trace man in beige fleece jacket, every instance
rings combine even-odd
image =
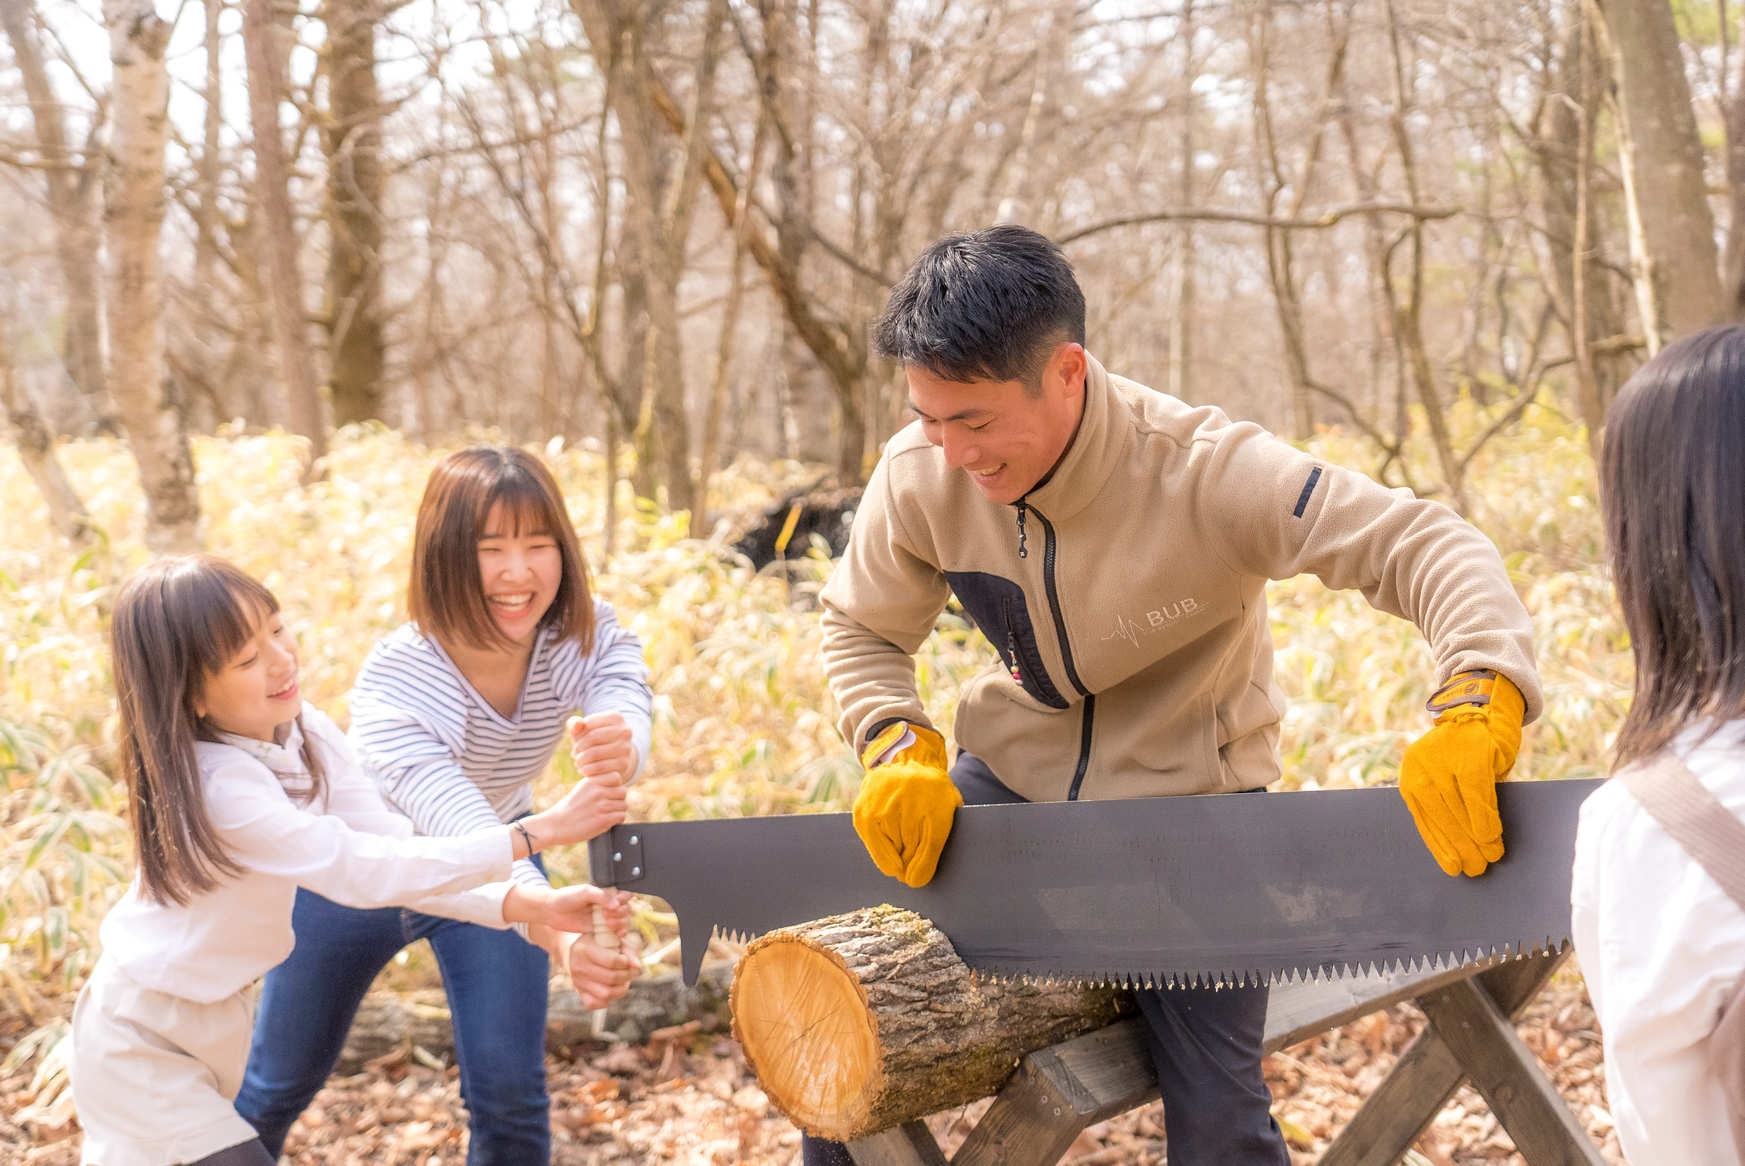
[[[1541,708],[1528,619],[1489,540],[1449,510],[1317,459],[1212,407],[1195,407],[1107,372],[1084,348],[1084,299],[1065,257],[1043,236],[1007,225],[936,242],[893,290],[874,337],[883,355],[904,363],[915,421],[890,441],[867,487],[846,554],[822,594],[825,672],[842,710],[840,726],[868,766],[855,806],[855,825],[879,869],[914,886],[929,881],[960,803],[1259,791],[1279,776],[1278,727],[1284,701],[1274,682],[1264,583],[1310,571],[1333,588],[1359,588],[1373,606],[1414,621],[1432,648],[1440,687],[1430,703],[1433,727],[1407,750],[1400,785],[1431,855],[1449,875],[1477,876],[1504,852],[1494,786],[1513,764],[1522,724]],[[1260,1067],[1266,989],[1141,991],[1174,1166],[1289,1163]],[[919,701],[912,659],[953,593],[1001,657],[960,694],[954,764]],[[840,1145],[806,1139],[807,1164],[849,1161]]]

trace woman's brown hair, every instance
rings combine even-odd
[[[280,611],[273,592],[234,565],[212,556],[191,555],[158,559],[132,574],[117,597],[110,631],[113,671],[119,711],[121,773],[127,784],[142,893],[150,901],[183,903],[242,871],[225,850],[207,811],[195,748],[196,740],[217,740],[216,732],[194,711],[207,677],[226,667],[254,634],[261,621]],[[301,757],[311,776],[310,802],[324,797],[325,785],[319,754],[305,735]]]
[[[512,446],[478,445],[450,454],[431,471],[416,518],[408,601],[411,618],[425,635],[485,650],[509,646],[488,610],[479,568],[478,545],[493,507],[501,505],[513,535],[525,530],[549,534],[559,546],[563,575],[550,608],[541,619],[541,626],[555,629],[560,638],[577,640],[585,651],[592,647],[594,611],[585,562],[558,485],[546,466],[535,456]]]
[[[1673,343],[1637,371],[1620,392],[1609,410],[1600,467],[1600,494],[1613,574],[1635,661],[1634,699],[1616,741],[1616,768],[1652,756],[1689,724],[1706,722],[1709,732],[1745,713],[1745,439],[1745,327],[1732,325],[1704,330]]]

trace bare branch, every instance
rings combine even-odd
[[[1464,212],[1462,207],[1420,206],[1408,203],[1370,202],[1335,208],[1310,217],[1282,218],[1209,208],[1162,209],[1138,215],[1114,218],[1056,236],[1056,243],[1063,245],[1113,229],[1159,222],[1221,222],[1284,230],[1317,230],[1330,228],[1351,216],[1389,214],[1406,216],[1418,222],[1448,219]]]

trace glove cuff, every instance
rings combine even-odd
[[[1498,680],[1508,681],[1493,669],[1476,669],[1455,674],[1434,693],[1426,703],[1425,708],[1439,719],[1445,712],[1463,705],[1487,706],[1492,702]]]
[[[884,725],[868,742],[860,756],[864,768],[870,770],[880,765],[903,761],[917,762],[942,771],[948,768],[944,740],[937,731],[926,725],[898,720]]]

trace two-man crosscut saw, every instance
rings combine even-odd
[[[934,880],[915,890],[877,872],[845,813],[621,824],[589,843],[592,882],[664,899],[678,916],[685,982],[694,983],[712,933],[747,936],[883,902],[911,909],[935,923],[969,967],[989,974],[1135,985],[1242,983],[1441,965],[1560,949],[1568,941],[1571,868],[1578,807],[1598,780],[1502,783],[1497,791],[1507,853],[1478,878],[1446,877],[1429,855],[1396,788],[970,806],[959,809]]]

